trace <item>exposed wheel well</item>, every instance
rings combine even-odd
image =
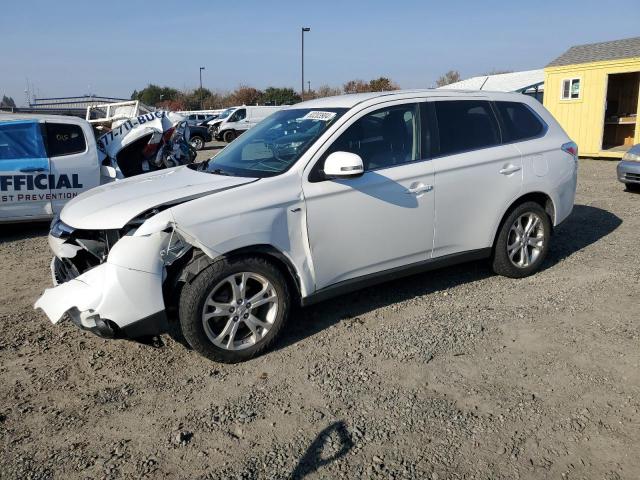
[[[295,269],[287,257],[274,247],[270,245],[253,245],[234,250],[226,253],[224,257],[250,256],[263,258],[271,263],[280,270],[286,280],[293,297],[298,302],[301,295],[300,281]],[[181,273],[176,281],[185,282],[190,282],[205,268],[211,263],[215,261],[199,250],[195,248],[191,258],[185,265],[180,266]]]
[[[546,194],[542,192],[530,192],[520,197],[513,202],[505,212],[494,234],[492,245],[495,245],[495,241],[505,220],[512,210],[523,203],[531,201],[539,204],[545,211],[549,217],[553,229],[553,227],[555,216],[555,208],[552,199]]]

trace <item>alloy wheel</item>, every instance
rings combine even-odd
[[[510,228],[507,241],[507,254],[512,264],[519,268],[526,268],[536,262],[544,248],[544,225],[538,214],[532,212],[528,212],[519,216]]]
[[[252,346],[260,342],[267,334],[273,325],[278,312],[278,296],[276,290],[269,280],[262,275],[252,272],[241,272],[229,275],[221,281],[214,287],[206,298],[202,312],[202,321],[205,333],[209,339],[215,346],[227,350],[241,350]]]

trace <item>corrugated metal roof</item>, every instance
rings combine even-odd
[[[553,67],[619,59],[640,57],[640,37],[619,40],[574,46],[546,66]]]
[[[508,92],[518,92],[532,86],[539,85],[538,91],[543,91],[544,75],[544,70],[532,70],[528,71],[514,72],[502,74],[474,77],[441,87],[441,89],[457,89],[478,90]]]

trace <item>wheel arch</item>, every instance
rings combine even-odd
[[[553,199],[546,193],[539,191],[533,191],[522,195],[513,201],[504,212],[500,220],[494,229],[491,246],[494,248],[497,237],[507,217],[513,209],[522,204],[529,201],[532,201],[539,204],[545,211],[549,217],[551,223],[552,229],[555,222],[556,209]]]
[[[266,244],[259,244],[244,246],[228,252],[216,258],[212,258],[200,251],[194,252],[191,260],[181,268],[180,282],[190,282],[205,268],[219,258],[228,258],[246,256],[260,257],[272,263],[283,275],[296,302],[300,303],[302,289],[300,278],[291,260],[283,253],[278,249],[272,245]]]

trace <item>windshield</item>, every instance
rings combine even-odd
[[[213,173],[238,176],[263,177],[278,175],[289,169],[302,155],[347,109],[342,108],[319,109],[289,109],[279,111],[271,115],[227,146],[215,157],[192,168]]]
[[[236,108],[229,108],[220,113],[220,115],[216,118],[220,119],[223,119],[229,116],[235,109]]]

